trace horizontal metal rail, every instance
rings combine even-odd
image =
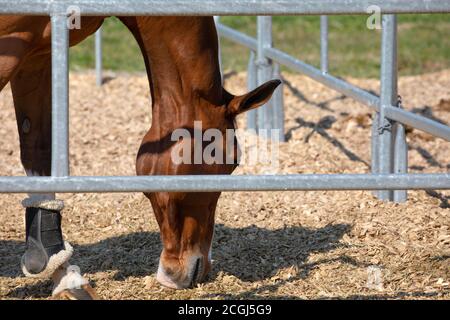
[[[67,154],[62,144],[66,144],[66,134],[56,140],[57,150],[62,150],[63,165],[50,177],[0,177],[0,193],[73,193],[96,192],[134,192],[181,191],[192,192],[237,191],[333,190],[395,190],[418,189],[450,189],[450,174],[325,174],[244,176],[210,175],[178,176],[117,177],[86,177],[66,176]],[[67,57],[67,38],[62,35],[64,19],[69,7],[77,7],[82,15],[97,15],[101,16],[118,15],[188,15],[192,16],[215,15],[322,15],[345,14],[366,14],[370,6],[379,6],[381,13],[425,13],[450,12],[450,1],[434,0],[267,0],[70,0],[0,0],[0,14],[37,15],[52,15],[55,28],[55,37],[62,39],[54,42],[52,54]],[[262,50],[264,56],[308,75],[314,79],[363,103],[379,111],[380,105],[379,97],[339,79],[323,73],[319,70],[276,49],[267,47]],[[450,140],[450,129],[431,120],[425,119],[400,109],[387,106],[385,116],[445,139]],[[62,82],[58,95],[59,99],[53,109],[59,109],[62,123],[67,123],[66,111],[68,102],[63,91],[67,86],[67,67],[58,65],[59,70],[57,80]],[[256,40],[241,34],[236,36],[241,44],[245,44],[253,50],[258,48]],[[218,28],[225,32],[235,31],[230,28]],[[54,136],[59,135],[55,126],[52,131]]]
[[[380,98],[377,96],[367,91],[329,74],[323,72],[319,69],[300,60],[295,58],[280,50],[275,48],[265,48],[265,55],[274,61],[306,75],[322,84],[356,100],[378,111],[380,110]],[[388,118],[410,126],[428,133],[434,136],[450,141],[450,127],[433,120],[423,117],[393,106],[385,108],[385,116]],[[217,27],[219,34],[252,50],[256,50],[257,46],[257,40],[222,24],[218,24]]]
[[[256,39],[249,36],[241,32],[235,30],[221,23],[216,23],[216,27],[219,34],[220,35],[231,40],[252,50],[255,51],[257,50],[258,43]]]
[[[231,176],[221,175],[159,176],[115,176],[83,177],[79,176],[63,177],[0,177],[0,193],[89,193],[112,192],[194,192],[235,191],[258,191],[319,190],[383,190],[416,189],[450,189],[450,174],[318,174],[297,174],[293,175],[237,175]]]
[[[80,8],[82,15],[98,15],[102,16],[117,15],[194,15],[198,16],[205,15],[324,15],[347,14],[367,14],[368,7],[377,6],[381,9],[381,13],[437,13],[450,11],[450,1],[446,0],[69,0],[0,0],[0,14],[11,14],[42,15],[65,11],[68,6],[76,6]]]
[[[336,77],[324,73],[320,70],[277,49],[273,48],[268,48],[265,53],[270,58],[275,61],[307,75],[313,79],[325,85],[358,101],[363,103],[377,111],[380,111],[380,98],[362,89]],[[392,106],[385,108],[385,117],[413,127],[428,133],[434,136],[450,141],[450,127],[433,120],[412,113]]]

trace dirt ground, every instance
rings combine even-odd
[[[161,288],[154,278],[161,248],[158,229],[149,202],[142,194],[96,194],[60,195],[67,202],[62,224],[66,237],[76,249],[71,263],[80,266],[95,286],[100,296],[106,299],[263,299],[267,298],[296,299],[382,299],[450,299],[450,193],[436,190],[409,192],[409,200],[405,205],[379,202],[368,192],[312,192],[224,193],[219,201],[213,250],[213,268],[209,281],[192,289],[177,291]],[[300,75],[285,74],[285,102],[287,141],[280,146],[280,173],[364,173],[370,170],[370,133],[371,113],[369,109]],[[146,79],[144,75],[111,74],[105,86],[97,89],[93,73],[72,73],[70,82],[71,96],[71,169],[73,175],[133,175],[135,157],[140,141],[150,124],[150,106]],[[24,210],[19,203],[25,196],[0,194],[0,299],[48,299],[51,288],[50,282],[26,279],[19,270],[20,258],[24,250]],[[400,79],[400,93],[408,110],[450,123],[450,70]],[[411,172],[448,172],[450,168],[450,143],[410,129],[407,136],[409,145],[409,168]],[[25,175],[20,163],[18,137],[9,87],[0,94],[0,175]],[[233,93],[244,93],[246,75],[230,73],[226,77],[226,87]],[[361,87],[378,92],[378,81],[348,79]],[[246,166],[237,169],[235,174],[261,173],[262,169]],[[241,117],[238,122],[242,128],[244,122]]]

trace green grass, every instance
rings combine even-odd
[[[103,66],[105,70],[124,71],[132,72],[137,71],[145,71],[144,62],[138,46],[132,35],[124,25],[117,18],[108,18],[103,25]],[[92,35],[80,44],[70,49],[70,55],[71,69],[76,70],[91,69],[95,67],[95,37]]]
[[[436,71],[450,67],[450,15],[439,14],[435,15],[399,15],[399,69],[400,75],[410,75]],[[380,30],[370,30],[366,28],[366,16],[332,16],[329,20],[329,58],[330,72],[335,75],[342,76],[367,77],[378,77],[380,65]],[[316,66],[320,65],[320,24],[319,17],[274,17],[273,23],[274,46],[298,58]],[[117,71],[144,71],[144,64],[138,47],[128,30],[116,18],[110,18],[105,22],[103,35],[104,43],[104,68]],[[248,50],[225,39],[221,40],[224,69],[240,71],[245,70],[248,60]],[[76,70],[94,68],[94,41],[92,36],[81,44],[71,49],[71,69]],[[253,37],[256,33],[256,17],[223,17],[222,22]]]

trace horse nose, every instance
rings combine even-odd
[[[185,258],[185,263],[180,265],[178,260],[173,262],[161,258],[157,274],[157,280],[163,285],[170,288],[179,289],[191,288],[203,281],[204,278],[209,269],[206,258],[199,255],[192,255],[189,257]]]

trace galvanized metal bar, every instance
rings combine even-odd
[[[312,1],[298,0],[261,0],[257,2],[249,0],[176,0],[168,2],[164,0],[74,0],[69,3],[65,0],[23,0],[19,2],[10,0],[0,0],[0,14],[52,14],[52,39],[53,65],[52,84],[53,88],[52,103],[52,151],[52,177],[0,177],[0,192],[28,192],[32,193],[77,192],[187,191],[290,190],[357,190],[450,189],[450,174],[395,175],[391,174],[363,175],[321,175],[259,176],[199,176],[103,177],[66,177],[69,173],[68,154],[68,77],[68,32],[66,26],[65,13],[68,6],[79,6],[83,15],[229,15],[323,14],[358,13],[364,14],[369,5],[378,5],[383,13],[450,12],[450,2],[434,0],[410,0],[407,4],[399,0],[366,1],[352,0],[318,0]],[[310,72],[309,76],[342,92],[384,113],[383,117],[390,118],[444,138],[450,141],[450,128],[394,107],[395,103],[384,103],[385,93],[379,98],[342,80],[332,77],[278,50],[267,47],[257,52],[265,58],[275,55],[295,67]],[[248,42],[248,38],[240,37],[242,41]]]
[[[380,98],[343,80],[328,74],[324,74],[318,69],[275,48],[268,48],[265,54],[271,58],[272,60],[304,74],[321,83],[362,103],[378,111],[379,110]],[[392,106],[385,109],[385,116],[390,119],[394,120],[413,127],[445,140],[450,141],[450,127],[429,119]],[[256,50],[257,45],[257,41],[249,36],[221,24],[218,29],[220,34],[227,38],[251,49]]]
[[[378,119],[378,112],[373,112],[372,122],[371,127],[371,174],[375,174],[379,173],[379,157],[378,150],[379,152],[378,141],[378,124],[379,120]],[[376,197],[378,197],[378,191],[376,190],[371,193]]]
[[[302,73],[332,89],[352,98],[368,106],[377,111],[379,111],[380,100],[378,96],[372,94],[345,81],[328,74],[324,74],[318,69],[275,48],[267,48],[264,53],[274,61],[286,66],[294,70]],[[434,136],[450,141],[450,127],[433,120],[423,117],[393,106],[385,108],[385,117],[426,132]],[[257,45],[257,41],[251,37],[226,26],[220,24],[218,30],[221,35],[244,46],[256,51]]]
[[[403,125],[396,122],[394,130],[395,135],[394,150],[394,167],[393,172],[397,174],[402,174],[407,173],[408,169],[408,146],[406,142],[406,138],[405,129]],[[393,190],[393,200],[398,203],[402,203],[407,201],[407,190]]]
[[[430,134],[430,135],[441,138],[447,141],[450,141],[450,127],[438,122],[412,113],[402,109],[392,106],[385,108],[385,117],[390,119],[420,130]]]
[[[68,55],[69,33],[67,26],[67,16],[60,14],[51,15],[51,41],[52,63],[52,148],[51,171],[53,177],[69,176],[69,111],[68,106],[69,102],[68,87]]]
[[[450,2],[445,0],[308,0],[183,0],[70,0],[0,0],[0,14],[12,14],[43,15],[62,10],[70,5],[79,7],[84,15],[102,16],[119,15],[128,15],[132,16],[145,15],[184,15],[190,16],[194,15],[201,16],[228,15],[324,15],[347,14],[365,14],[368,7],[372,5],[380,7],[382,13],[437,13],[450,11]]]
[[[406,134],[404,125],[398,122],[394,123],[394,164],[393,173],[408,173],[408,147],[406,139]],[[407,202],[407,190],[394,190],[393,195],[393,200],[398,203]],[[402,102],[400,97],[397,107],[402,109]]]
[[[323,14],[320,18],[321,36],[321,71],[324,73],[328,73],[328,20],[328,16],[324,15]]]
[[[379,152],[378,143],[378,127],[379,119],[378,112],[374,112],[373,115],[371,129],[371,172],[375,174],[375,173],[379,173],[379,167],[378,163],[379,159],[378,150]]]
[[[257,40],[241,32],[235,30],[225,25],[220,23],[221,24],[217,24],[217,28],[219,35],[229,39],[252,50],[256,52],[258,48],[258,44]]]
[[[257,73],[255,61],[255,53],[252,49],[250,52],[248,65],[247,72],[247,86],[249,92],[257,87]],[[253,109],[247,112],[247,129],[254,130],[258,129],[257,128],[257,110]]]
[[[333,89],[362,103],[378,110],[379,102],[379,97],[372,94],[345,81],[328,74],[323,74],[321,70],[291,56],[286,53],[275,48],[266,49],[266,55],[273,60],[294,70],[302,73],[332,89]]]
[[[273,128],[279,130],[277,137],[277,140],[281,142],[285,142],[285,127],[284,123],[285,119],[284,112],[284,92],[283,94],[284,86],[282,82],[274,93],[272,98],[273,118]],[[282,79],[281,74],[281,68],[279,63],[274,63],[273,74],[273,79]]]
[[[303,175],[258,175],[254,176],[244,175],[229,176],[225,175],[213,175],[201,176],[197,175],[183,176],[140,176],[82,177],[78,176],[64,177],[0,177],[0,193],[40,193],[44,192],[53,193],[86,193],[109,192],[194,192],[231,191],[253,191],[340,190],[417,189],[450,189],[450,174],[379,174],[375,175],[365,174],[307,174]]]
[[[223,72],[223,68],[222,57],[221,46],[220,37],[218,40],[218,57],[220,72],[221,79],[222,85],[224,81]],[[220,23],[220,16],[214,16],[214,20],[217,30],[217,27]]]
[[[257,16],[257,39],[258,43],[256,65],[257,65],[258,85],[260,85],[272,79],[273,70],[272,61],[265,56],[265,49],[272,47],[272,17],[266,16]],[[268,131],[272,129],[272,121],[273,117],[272,102],[270,101],[257,109],[258,127],[259,130],[264,129]]]
[[[378,122],[378,157],[379,173],[393,173],[393,145],[392,124],[390,120],[385,117],[385,108],[397,104],[397,19],[395,15],[389,15],[382,16],[382,44],[381,53],[380,106]],[[393,195],[391,191],[381,191],[377,194],[380,200],[393,200]]]
[[[102,48],[102,27],[101,27],[96,31],[95,36],[95,58],[96,78],[96,82],[97,86],[101,86],[103,83],[102,69],[103,69]]]
[[[265,54],[274,61],[286,66],[294,70],[302,73],[332,89],[337,91],[360,102],[377,111],[380,109],[380,98],[343,80],[327,74],[323,74],[320,70],[275,48],[270,48],[265,50]],[[385,107],[385,117],[397,121],[428,133],[434,136],[450,141],[450,127],[433,120],[423,117],[393,106]]]

